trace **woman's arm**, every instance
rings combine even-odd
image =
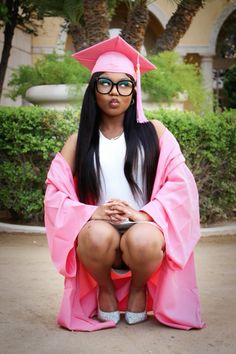
[[[75,133],[71,135],[66,142],[61,151],[61,155],[62,155],[69,165],[71,169],[73,176],[75,172],[75,163],[76,147],[78,134],[76,133]]]

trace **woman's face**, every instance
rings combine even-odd
[[[132,91],[132,85],[130,77],[123,73],[113,73],[105,72],[99,76],[98,80],[96,84],[95,94],[97,103],[104,117],[123,117],[126,111],[129,107],[133,96],[132,94],[124,96]],[[112,83],[118,83],[119,81],[118,88],[114,85],[112,89]],[[110,93],[105,93],[110,90],[111,89]],[[120,92],[119,94],[118,89]]]

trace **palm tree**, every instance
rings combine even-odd
[[[176,10],[172,16],[169,20],[164,31],[158,39],[155,51],[157,53],[164,51],[173,50],[177,45],[190,26],[193,18],[201,7],[203,7],[205,3],[205,0],[182,0],[178,1],[178,5]]]
[[[86,31],[87,39],[88,44],[91,45],[95,44],[105,39],[109,38],[109,20],[108,15],[107,0],[84,0],[83,3],[84,22]]]
[[[149,18],[148,9],[147,5],[148,1],[146,0],[137,0],[135,1],[126,1],[128,4],[128,9],[129,9],[128,13],[127,20],[122,29],[121,36],[130,44],[139,51],[140,51],[144,41],[145,33]]]

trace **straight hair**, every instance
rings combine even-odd
[[[85,93],[81,110],[80,121],[76,149],[75,173],[76,185],[76,190],[79,200],[84,203],[96,205],[99,200],[101,186],[100,175],[99,146],[99,128],[101,117],[99,108],[96,102],[95,89],[95,80],[102,73],[95,73],[91,78]],[[126,144],[126,153],[124,167],[124,173],[135,199],[143,194],[135,180],[135,171],[137,167],[138,157],[139,152],[143,151],[143,162],[142,171],[144,179],[144,188],[147,200],[150,200],[156,173],[159,155],[159,148],[158,137],[155,128],[151,122],[143,123],[137,123],[136,118],[136,95],[134,91],[133,96],[133,101],[125,113],[124,122],[124,132]]]

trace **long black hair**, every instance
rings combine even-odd
[[[91,78],[85,93],[81,111],[80,122],[76,150],[75,172],[76,180],[76,189],[79,200],[84,203],[89,204],[96,204],[100,196],[100,173],[99,150],[99,138],[100,110],[96,102],[95,91],[95,80],[102,73],[95,73]],[[144,179],[144,184],[147,200],[150,199],[154,182],[159,155],[158,138],[155,128],[151,122],[139,124],[136,120],[136,95],[134,91],[133,97],[133,101],[125,113],[124,124],[124,132],[126,143],[126,154],[124,168],[124,172],[132,192],[135,197],[142,193],[135,181],[134,172],[137,167],[138,155],[139,151],[143,151],[143,166],[142,171]]]

